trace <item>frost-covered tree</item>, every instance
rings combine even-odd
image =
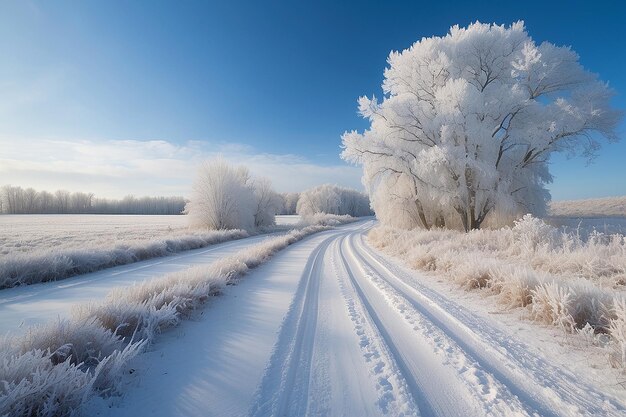
[[[529,36],[522,21],[508,27],[477,23],[465,28],[454,26],[446,36],[425,38],[402,52],[391,52],[384,75],[382,102],[365,97],[359,99],[359,112],[372,123],[363,133],[347,132],[343,135],[343,158],[363,165],[365,184],[372,198],[374,209],[382,221],[406,227],[457,226],[466,230],[479,228],[486,218],[521,212],[543,213],[549,198],[545,185],[551,181],[547,163],[552,152],[563,152],[591,157],[599,146],[598,139],[617,140],[615,129],[622,115],[610,106],[612,91],[594,75],[580,65],[577,54],[568,47],[559,47],[547,42],[536,44]]]
[[[254,223],[255,227],[270,226],[275,224],[275,215],[282,209],[283,201],[280,195],[273,190],[271,183],[268,179],[262,178],[253,181],[252,185],[254,192],[255,203],[254,218]]]
[[[297,204],[299,197],[299,193],[295,192],[289,192],[287,193],[281,193],[281,197],[283,201],[283,206],[281,210],[280,214],[291,215],[296,214]]]
[[[193,186],[192,197],[185,207],[185,211],[189,214],[190,226],[214,229],[251,229],[255,227],[275,225],[275,214],[280,210],[281,202],[279,195],[272,189],[269,181],[265,179],[254,180],[246,167],[229,165],[225,160],[218,158],[204,162],[200,168]]]
[[[244,166],[235,167],[228,164],[225,160],[219,158],[202,163],[198,172],[193,186],[191,199],[185,208],[189,216],[190,225],[196,227],[204,227],[215,230],[244,228],[249,229],[254,226],[254,218],[255,200],[249,172]]]
[[[297,213],[303,216],[313,215],[319,213],[342,215],[348,215],[356,217],[370,215],[371,214],[370,204],[368,196],[355,190],[328,184],[324,184],[305,191],[300,194],[297,205]]]

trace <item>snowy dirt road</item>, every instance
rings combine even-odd
[[[619,401],[594,389],[566,370],[552,364],[516,338],[421,283],[414,274],[375,252],[365,242],[364,235],[374,222],[366,221],[318,234],[288,248],[211,303],[197,318],[162,336],[152,350],[139,357],[133,367],[138,370],[124,380],[125,394],[119,398],[93,400],[88,415],[133,416],[376,416],[380,415],[399,416],[626,416],[626,408]]]

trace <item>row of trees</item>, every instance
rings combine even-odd
[[[251,229],[275,224],[275,214],[299,214],[305,216],[320,213],[357,216],[372,215],[368,196],[357,191],[332,185],[322,185],[300,193],[276,193],[267,179],[253,178],[245,167],[231,165],[222,159],[213,159],[205,162],[199,170],[193,186],[192,196],[184,211],[190,216],[190,226],[214,229]]]
[[[342,215],[348,215],[356,217],[372,215],[369,197],[365,194],[352,189],[345,188],[334,185],[324,184],[305,191],[300,194],[297,202],[297,213],[303,216],[311,215],[319,213]]]
[[[18,186],[6,185],[0,188],[0,214],[151,214],[174,215],[185,213],[186,200],[182,197],[137,197],[130,195],[120,199],[97,198],[91,193],[58,190],[54,192],[38,191],[32,188],[24,189]],[[320,212],[336,214],[347,214],[358,216],[371,214],[367,196],[354,190],[328,185],[319,186],[302,193],[291,192],[278,194],[272,190],[270,182],[265,179],[252,179],[246,169],[229,167],[237,171],[236,175],[230,172],[228,177],[239,177],[235,183],[244,184],[243,194],[254,193],[256,206],[254,224],[261,225],[273,224],[275,214],[291,215],[296,214],[312,214]],[[215,191],[218,184],[225,190],[238,190],[230,184],[224,184],[225,178],[220,177],[222,170],[228,170],[224,162],[209,161],[201,170],[201,176],[206,177],[220,172],[215,178],[205,178],[204,183],[217,180],[217,184],[209,184]]]
[[[293,192],[288,192],[286,193],[280,193],[283,202],[281,211],[278,213],[284,215],[293,215],[297,214],[297,204],[301,193]]]
[[[453,26],[447,36],[424,38],[402,52],[391,52],[384,75],[382,103],[375,98],[360,97],[359,104],[360,115],[369,120],[371,126],[362,133],[354,131],[344,133],[342,158],[363,165],[363,178],[377,216],[382,222],[407,228],[441,226],[470,230],[478,228],[489,218],[495,219],[523,213],[543,214],[550,196],[545,185],[552,181],[548,165],[551,153],[563,152],[591,157],[599,146],[598,139],[618,140],[615,131],[622,114],[609,105],[613,93],[608,86],[580,65],[578,55],[568,47],[559,47],[547,42],[537,45],[528,34],[522,21],[508,27],[477,23],[465,28]]]
[[[38,191],[32,188],[24,189],[18,186],[6,185],[0,188],[0,213],[5,214],[162,214],[166,215],[181,214],[185,205],[185,200],[181,197],[144,197],[138,198],[131,195],[119,200],[115,199],[96,198],[93,193],[77,192],[70,192],[66,190],[58,190],[54,192]]]

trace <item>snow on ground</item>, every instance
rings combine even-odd
[[[54,249],[79,248],[86,246],[97,246],[114,242],[119,242],[172,237],[183,234],[188,234],[187,217],[182,215],[173,216],[159,215],[0,215],[0,255],[9,255],[41,249]]]
[[[548,223],[565,231],[579,234],[581,237],[585,238],[594,231],[609,235],[614,234],[619,234],[626,235],[626,217],[571,217],[567,216],[561,217],[553,216],[546,219]]]
[[[276,217],[276,221],[277,225],[294,225],[301,221],[301,217],[298,215],[277,215]]]
[[[335,230],[319,233],[287,248],[236,285],[226,288],[224,296],[211,300],[208,306],[174,331],[161,335],[149,352],[136,358],[123,382],[123,395],[106,399],[96,398],[88,405],[87,416],[230,416],[335,415],[512,416],[539,415],[543,416],[624,415],[626,411],[624,391],[606,389],[607,381],[596,380],[583,370],[589,349],[565,351],[557,338],[546,337],[552,329],[523,330],[527,324],[500,319],[477,300],[443,286],[432,277],[406,269],[370,248],[364,238],[373,221],[362,221]]]
[[[3,340],[0,352],[0,411],[2,415],[28,416],[37,415],[53,417],[74,414],[93,392],[115,393],[121,370],[126,369],[127,362],[154,340],[155,331],[173,327],[211,298],[238,281],[248,272],[271,259],[276,253],[312,234],[329,229],[325,226],[314,225],[289,231],[283,235],[275,236],[207,265],[201,265],[164,275],[131,287],[120,287],[109,293],[104,302],[97,301],[90,305],[79,305],[69,320],[63,319],[34,327],[27,334]]]
[[[9,255],[41,249],[46,250],[52,248],[58,250],[70,248],[83,248],[87,246],[96,246],[133,241],[164,239],[189,234],[188,219],[185,215],[0,215],[0,256]],[[288,225],[295,224],[300,220],[299,216],[292,215],[276,216],[277,225]]]
[[[0,290],[0,336],[10,333],[17,334],[32,325],[45,323],[51,319],[68,317],[73,305],[102,300],[113,288],[137,284],[151,279],[158,278],[165,274],[182,270],[195,265],[206,265],[244,248],[251,246],[267,238],[263,235],[219,244],[210,247],[188,251],[172,256],[149,260],[107,269],[92,273],[80,275],[57,282],[49,282]]]
[[[148,216],[56,215],[23,215],[19,216],[0,216],[0,223],[4,222],[5,230],[0,228],[0,252],[5,251],[4,255],[0,254],[0,289],[62,279],[111,267],[169,255],[187,250],[201,248],[218,243],[248,236],[249,232],[241,230],[192,230],[182,226],[185,216]],[[299,222],[299,216],[287,216],[278,220],[284,222],[282,226],[265,228],[258,232],[284,231]],[[172,222],[178,224],[172,229]]]
[[[568,231],[572,231],[580,234],[585,237],[594,230],[607,234],[613,234],[618,233],[626,235],[626,196],[614,197],[595,199],[564,201],[554,201],[550,202],[549,211],[550,216],[547,219],[549,223]]]
[[[594,199],[563,201],[554,201],[550,202],[550,215],[560,217],[622,217],[626,217],[626,195],[619,197],[613,197]]]

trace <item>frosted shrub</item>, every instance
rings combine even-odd
[[[494,268],[497,268],[497,262],[490,260],[485,261],[480,258],[480,253],[471,253],[463,256],[464,260],[458,260],[458,264],[452,266],[448,272],[452,275],[455,282],[465,289],[469,290],[493,287]],[[456,252],[452,257],[457,257],[462,256]],[[452,263],[453,259],[448,259],[447,262]]]
[[[491,270],[492,278],[492,283],[490,287],[498,296],[499,302],[507,308],[511,308],[525,307],[533,302],[532,291],[539,283],[541,278],[533,271],[527,268],[516,266],[501,264]]]
[[[574,297],[570,289],[559,285],[555,282],[539,284],[532,292],[533,303],[532,308],[532,317],[536,320],[559,327],[567,331],[572,331],[575,327],[575,322],[570,313],[573,306]]]
[[[0,415],[14,417],[62,417],[71,415],[77,406],[82,403],[84,396],[90,388],[92,375],[82,371],[79,366],[69,361],[54,365],[50,359],[50,355],[40,350],[33,350],[18,356],[13,355],[5,351],[0,351]]]
[[[626,276],[626,240],[620,235],[591,234],[586,241],[576,234],[562,232],[527,214],[513,226],[495,230],[477,230],[467,233],[439,229],[427,230],[421,229],[405,230],[381,226],[375,228],[367,235],[370,244],[388,254],[401,258],[410,268],[434,271],[449,277],[465,290],[485,290],[487,294],[494,294],[498,302],[506,308],[527,308],[531,318],[539,322],[560,327],[570,333],[579,333],[585,328],[595,333],[609,333],[616,351],[612,356],[614,362],[626,365],[621,358],[626,338],[626,309],[622,298],[615,297],[615,289]]]
[[[84,319],[72,320],[62,319],[43,325],[34,326],[19,339],[16,347],[20,353],[35,349],[43,351],[49,350],[51,354],[51,360],[55,362],[62,362],[69,359],[72,363],[77,364],[81,363],[90,366],[98,364],[102,358],[108,356],[122,347],[122,340],[111,331],[104,328],[91,316]]]
[[[531,214],[526,214],[521,219],[514,222],[514,226],[512,229],[514,241],[523,253],[531,253],[536,251],[539,246],[548,248],[552,247],[552,243],[556,235],[557,230],[553,227],[547,224],[542,220],[532,216]]]
[[[266,179],[253,179],[245,166],[233,166],[220,158],[204,162],[198,171],[193,187],[191,198],[185,209],[189,216],[190,226],[217,230],[234,229],[242,229],[249,230],[259,227],[275,225],[275,216],[281,209],[282,201],[280,197],[271,187],[271,183]]]

